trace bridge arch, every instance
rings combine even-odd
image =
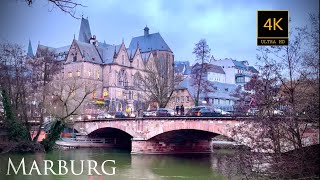
[[[134,127],[131,122],[124,121],[120,123],[116,121],[111,120],[109,121],[96,121],[88,122],[76,123],[74,126],[74,127],[78,132],[82,132],[88,135],[97,130],[107,128],[112,128],[120,130],[128,134],[132,137],[137,137],[137,133],[134,128]]]
[[[146,134],[145,139],[148,140],[152,138],[161,134],[173,131],[184,130],[194,130],[208,132],[225,136],[231,139],[233,139],[232,133],[232,129],[229,125],[224,123],[218,124],[212,124],[210,125],[203,122],[186,122],[180,121],[182,122],[176,122],[176,124],[175,125],[169,124],[164,124],[159,128],[157,130],[151,131],[150,130],[148,134]]]

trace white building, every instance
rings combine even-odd
[[[215,82],[226,83],[226,74],[222,68],[222,67],[215,65],[210,64],[210,65],[207,71],[208,71],[207,78],[210,81]]]
[[[253,66],[249,66],[248,62],[246,61],[240,61],[229,59],[224,59],[222,60],[217,60],[210,62],[214,65],[220,66],[223,70],[224,70],[226,79],[225,83],[230,84],[240,85],[241,87],[248,82],[249,82],[253,74],[257,74],[259,73]]]

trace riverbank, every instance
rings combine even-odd
[[[33,143],[35,142],[7,142],[5,143],[0,143],[0,154],[11,152],[20,153],[30,153],[41,152],[45,152],[44,146],[39,143],[40,142]]]
[[[283,154],[283,162],[281,163],[285,164],[281,169],[290,175],[289,179],[297,179],[302,178],[307,179],[305,178],[312,179],[319,179],[320,175],[320,170],[319,166],[320,162],[320,145],[318,144],[291,151],[287,152]]]

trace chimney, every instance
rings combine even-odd
[[[149,28],[146,26],[144,29],[144,36],[148,36],[149,34]]]

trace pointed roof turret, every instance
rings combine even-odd
[[[149,34],[149,29],[146,24],[146,27],[144,29],[144,36],[148,36]]]
[[[27,57],[32,58],[34,57],[32,46],[30,38],[29,40],[28,49],[27,53]]]
[[[90,42],[90,38],[92,37],[89,23],[88,18],[86,19],[82,17],[81,19],[81,23],[80,28],[78,40],[81,42],[89,43]]]

